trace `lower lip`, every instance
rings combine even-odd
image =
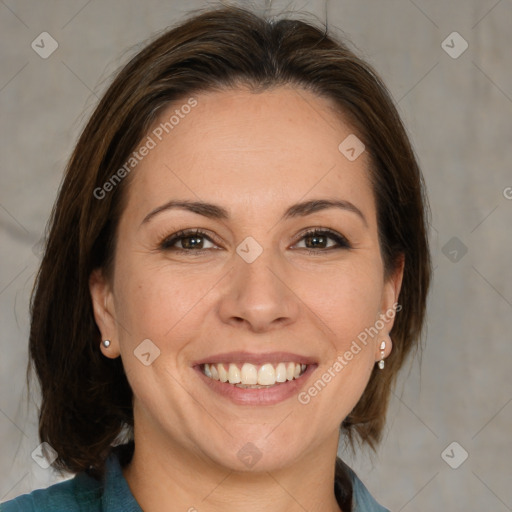
[[[202,371],[200,366],[193,367],[198,373],[200,377],[211,390],[227,398],[238,405],[271,405],[276,404],[298,394],[317,366],[316,364],[310,364],[300,377],[283,383],[277,383],[273,386],[268,388],[240,388],[232,384],[221,382],[208,377]]]

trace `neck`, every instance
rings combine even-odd
[[[136,500],[145,512],[156,512],[174,510],[193,512],[232,512],[243,510],[254,512],[321,512],[341,512],[334,494],[334,473],[338,437],[337,433],[323,446],[313,454],[306,455],[289,466],[267,471],[237,471],[221,466],[192,450],[152,435],[135,430],[135,451],[130,464],[123,468],[123,473]]]

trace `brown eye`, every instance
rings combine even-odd
[[[193,230],[191,231],[181,231],[174,234],[167,238],[160,244],[160,248],[164,250],[174,250],[180,252],[201,252],[212,247],[204,247],[205,239],[213,244],[212,240],[203,232],[199,230]],[[182,246],[175,247],[178,242]]]
[[[303,234],[300,240],[305,242],[305,248],[311,252],[320,251],[324,251],[343,248],[347,249],[351,247],[347,239],[341,235],[331,230],[312,230]],[[329,240],[334,241],[334,244],[329,245]]]

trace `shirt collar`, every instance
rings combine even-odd
[[[115,453],[111,453],[106,462],[104,489],[102,500],[102,508],[103,512],[143,512],[130,490],[128,483],[124,477],[118,457]]]

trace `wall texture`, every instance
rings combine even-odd
[[[386,436],[376,457],[363,453],[348,459],[377,499],[393,511],[512,510],[512,445],[510,438],[512,419],[512,381],[510,377],[512,309],[512,174],[511,169],[512,95],[512,0],[333,0],[329,2],[273,2],[272,9],[276,14],[284,10],[309,12],[328,22],[334,34],[349,36],[359,54],[375,65],[392,92],[414,143],[426,179],[432,211],[431,242],[435,269],[423,358],[412,362],[402,375],[392,399]],[[81,128],[114,71],[136,51],[138,43],[182,17],[188,10],[206,5],[205,1],[57,1],[1,0],[0,5],[0,105],[2,133],[0,140],[0,226],[1,246],[0,291],[0,386],[0,502],[59,480],[50,470],[39,467],[30,456],[38,445],[36,417],[37,394],[28,396],[25,381],[28,329],[28,300],[41,252],[40,240],[68,157]]]

